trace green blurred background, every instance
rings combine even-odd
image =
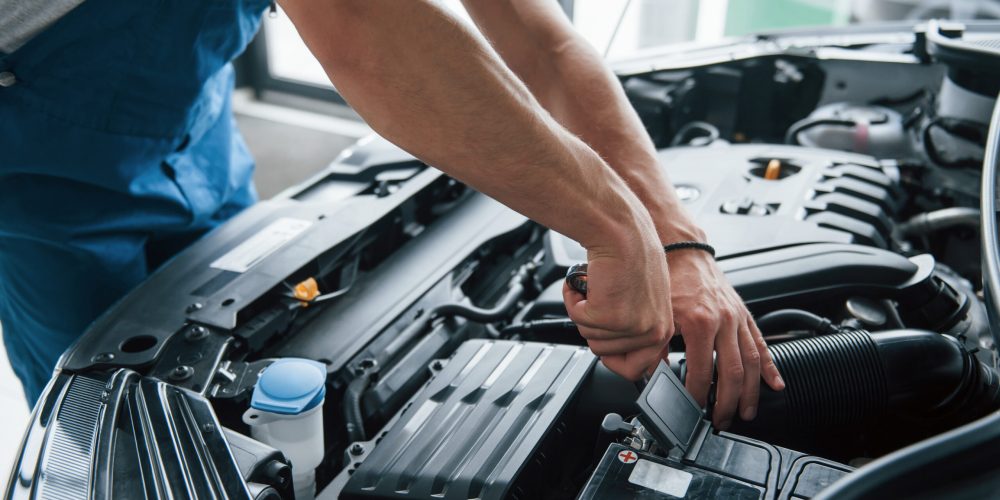
[[[849,2],[840,2],[797,0],[729,0],[725,23],[725,35],[730,36],[746,35],[761,31],[793,27],[843,25],[849,22]]]

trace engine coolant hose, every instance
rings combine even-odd
[[[900,233],[906,236],[919,236],[950,227],[963,226],[974,228],[978,228],[980,221],[980,210],[972,208],[960,207],[951,207],[935,211],[923,213],[915,216],[898,226]]]
[[[826,429],[865,429],[868,424],[886,422],[886,418],[914,421],[947,422],[956,425],[974,420],[1000,408],[1000,378],[993,369],[983,364],[954,338],[924,330],[895,330],[872,334],[865,331],[853,331],[787,342],[769,347],[769,351],[786,383],[785,391],[774,392],[762,384],[758,415],[754,421],[736,423],[732,431],[752,435],[772,435],[795,431],[816,432]]]

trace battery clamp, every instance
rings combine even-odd
[[[778,500],[809,498],[853,469],[849,466],[734,434],[714,431],[708,416],[688,392],[681,381],[665,362],[660,362],[637,400],[639,414],[631,425],[616,415],[606,417],[602,427],[607,435],[628,436],[609,445],[578,499],[626,498],[663,499],[690,498],[728,498]]]
[[[675,448],[685,457],[690,451],[696,451],[705,438],[712,430],[711,422],[706,418],[706,414],[685,388],[683,384],[665,362],[661,361],[641,394],[637,404],[640,410],[638,418],[648,432],[654,436],[662,448]]]

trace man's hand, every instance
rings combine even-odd
[[[673,323],[670,304],[670,291],[666,260],[654,234],[646,241],[635,241],[638,248],[626,249],[603,248],[588,250],[587,293],[586,297],[564,284],[563,293],[569,316],[575,322],[594,354],[598,355],[609,369],[631,380],[636,380],[666,355],[666,346],[673,333]]]
[[[772,388],[784,387],[745,306],[712,260],[699,251],[672,252],[669,277],[671,297],[666,299],[645,280],[660,278],[659,270],[642,277],[643,269],[659,269],[617,254],[589,253],[588,298],[567,289],[564,294],[567,308],[594,352],[613,370],[635,380],[666,354],[666,343],[672,331],[669,318],[672,304],[673,320],[687,342],[689,363],[688,388],[703,405],[712,379],[713,349],[718,351],[720,379],[715,415],[716,425],[724,428],[739,408],[745,418],[755,413],[761,371]],[[593,148],[625,181],[646,208],[663,243],[704,239],[705,234],[690,221],[658,161],[656,150],[614,75],[604,66],[600,56],[574,30],[555,2],[544,0],[463,0],[470,14],[510,66],[553,117]],[[666,314],[664,333],[651,330],[655,318]],[[659,246],[655,258],[666,261]]]
[[[773,390],[783,390],[784,384],[766,346],[764,339],[742,301],[710,256],[698,250],[691,249],[668,253],[670,265],[671,302],[674,313],[674,323],[685,341],[688,366],[686,384],[688,390],[701,405],[705,406],[713,376],[713,368],[718,370],[718,384],[713,419],[715,427],[725,430],[729,427],[738,409],[742,419],[751,421],[756,415],[761,376]],[[713,364],[713,350],[717,352],[717,360]]]

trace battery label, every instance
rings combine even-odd
[[[671,496],[682,498],[684,497],[693,478],[692,474],[647,460],[640,459],[636,463],[628,479],[630,483]]]
[[[240,273],[244,273],[261,261],[296,238],[311,226],[312,222],[304,220],[291,218],[279,218],[245,241],[210,264],[210,267],[218,269]]]

